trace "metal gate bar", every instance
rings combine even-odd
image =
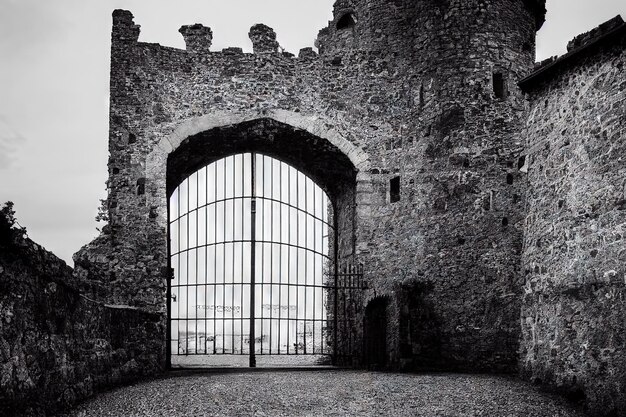
[[[329,201],[321,189],[310,178],[283,162],[261,154],[241,154],[221,159],[197,171],[182,182],[172,195],[168,209],[170,218],[170,262],[175,274],[167,292],[171,295],[169,309],[170,321],[171,356],[250,355],[250,366],[254,366],[256,355],[315,355],[332,353],[327,347],[329,326],[327,297],[333,288],[329,275],[328,238],[333,227],[330,222]],[[246,294],[250,300],[246,306]]]

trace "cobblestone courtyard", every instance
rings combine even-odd
[[[78,407],[70,417],[125,416],[322,416],[413,416],[470,417],[474,416],[495,417],[576,417],[585,415],[559,397],[539,392],[535,387],[508,377],[443,374],[419,375],[363,372],[359,371],[260,371],[254,372],[208,373],[175,373],[169,377],[105,393]]]

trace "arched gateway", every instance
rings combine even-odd
[[[342,330],[349,334],[346,312],[351,300],[346,295],[346,284],[336,269],[340,259],[350,257],[353,226],[349,211],[353,206],[356,172],[350,160],[332,144],[307,132],[270,119],[259,119],[230,126],[218,127],[186,138],[167,159],[169,258],[172,275],[168,288],[169,353],[172,366],[256,365],[257,360],[265,364],[309,364],[325,362],[351,352],[342,340],[341,349],[336,342]]]

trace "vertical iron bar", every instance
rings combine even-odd
[[[278,243],[279,241],[278,250],[279,248],[278,259],[279,263],[278,268],[278,280],[279,284],[278,288],[279,292],[278,297],[278,304],[279,308],[278,315],[278,354],[282,353],[281,352],[281,343],[282,341],[281,336],[282,320],[281,322],[282,312],[282,248],[283,250],[282,241],[282,203],[279,203],[279,230]],[[279,191],[278,189],[279,195],[278,201],[282,201],[282,162],[278,162],[279,166]],[[274,195],[271,196],[274,198]],[[275,162],[276,160],[272,161]]]
[[[305,288],[304,307],[305,311],[304,334],[304,354],[307,355],[307,344],[306,340],[307,330],[307,315],[308,317],[307,301],[309,288],[305,285],[308,285],[308,257],[309,255],[305,249],[304,268]],[[307,218],[308,210],[308,187],[307,178],[308,177],[304,176],[304,241],[304,247],[306,248],[308,245],[308,216]]]
[[[263,341],[265,326],[264,312],[263,303],[265,299],[266,293],[264,278],[265,250],[265,243],[261,243],[261,267],[260,269],[261,275],[261,341],[260,354],[263,355]],[[261,218],[261,241],[265,241],[265,231],[266,201],[260,198],[260,206],[262,211]],[[262,182],[261,180],[261,194],[262,196],[265,185],[265,168],[264,159],[260,157]],[[256,193],[256,185],[255,187],[254,193]],[[256,172],[254,174],[256,177]]]
[[[225,280],[226,276],[226,249],[227,245],[226,240],[226,201],[222,202],[223,210],[222,208],[223,214],[223,234],[222,238],[223,240],[222,245],[223,249],[222,270],[222,285],[223,289],[222,312],[222,338],[223,344],[222,353],[225,354],[226,353],[225,332],[226,322],[225,317],[226,313],[225,308],[226,304],[225,300],[226,284]],[[226,157],[222,160],[223,162],[223,167],[221,172],[223,177],[223,199],[227,198],[226,197]]]
[[[178,278],[177,297],[177,353],[179,356],[181,347],[180,340],[180,320],[181,316],[180,314],[181,296],[181,289],[180,291],[181,277],[180,273],[181,271],[181,264],[180,266],[182,255],[180,254],[181,240],[181,215],[181,201],[180,192],[182,188],[182,183],[179,189],[177,198],[178,202],[178,225],[177,229],[178,237],[177,274]]]
[[[217,354],[217,348],[216,344],[217,338],[217,323],[217,318],[216,316],[217,310],[216,304],[217,288],[217,217],[218,203],[215,202],[217,199],[217,168],[218,164],[216,161],[213,165],[214,171],[213,177],[214,187],[213,191],[214,195],[214,202],[213,207],[214,209],[213,218],[214,224],[213,228],[214,232],[213,252],[214,264],[214,273],[213,280],[215,284],[212,289],[213,293],[213,354]]]
[[[312,336],[313,342],[313,354],[315,354],[315,327],[317,314],[316,309],[316,295],[318,282],[316,272],[317,255],[314,251],[313,255],[313,320],[313,332]],[[313,218],[313,249],[317,252],[316,241],[317,230],[316,209],[316,186],[317,185],[313,184],[313,206],[312,210]]]
[[[196,180],[196,202],[194,210],[194,214],[196,219],[196,229],[195,234],[196,238],[195,247],[195,282],[196,284],[194,289],[195,295],[195,301],[196,303],[194,315],[195,315],[195,347],[194,352],[195,354],[199,353],[198,350],[198,293],[199,286],[198,285],[198,267],[199,247],[198,249],[199,241],[198,225],[199,221],[199,213],[198,209],[199,203],[199,172],[195,172]]]
[[[232,223],[231,227],[232,229],[232,239],[233,243],[231,243],[232,258],[231,279],[232,283],[231,292],[231,343],[233,354],[235,354],[235,336],[234,332],[235,326],[235,310],[234,306],[235,296],[235,290],[236,286],[235,281],[235,252],[236,230],[236,212],[235,208],[236,204],[236,184],[235,180],[236,176],[236,161],[237,155],[231,157],[232,159],[232,165],[233,169],[231,182],[232,182]]]
[[[189,285],[189,254],[190,250],[189,245],[190,245],[189,238],[190,216],[189,209],[190,200],[189,183],[189,177],[186,181],[187,195],[187,224],[186,243],[187,241],[186,250],[186,267],[186,284],[187,284],[185,288],[186,292],[185,309],[186,337],[186,349],[185,354],[188,355],[189,353],[189,348],[188,344],[189,340],[189,297]]]
[[[334,278],[333,321],[334,321],[333,328],[333,343],[334,347],[333,358],[333,364],[337,365],[338,347],[338,274],[338,226],[337,211],[333,205],[333,219],[334,231],[333,236],[334,242],[333,246],[334,256]]]
[[[241,257],[240,255],[241,263],[241,299],[240,304],[241,318],[239,321],[239,331],[241,344],[240,347],[241,352],[243,355],[243,306],[244,272],[243,274],[244,267],[244,263],[243,259],[244,255],[244,243],[246,231],[245,223],[246,221],[243,213],[246,205],[245,201],[246,191],[246,154],[241,154],[241,225]]]
[[[270,311],[269,348],[269,354],[272,355],[272,345],[273,309],[274,302],[273,297],[273,245],[274,247],[273,240],[274,235],[273,232],[273,222],[274,218],[273,207],[273,201],[270,200],[270,237],[269,242],[270,240]],[[273,161],[270,157],[270,198],[273,198]],[[265,198],[265,188],[263,192]],[[265,159],[265,155],[263,158]]]
[[[291,267],[290,262],[290,256],[291,248],[289,245],[287,248],[287,285],[288,283],[287,292],[287,304],[288,308],[287,313],[287,354],[289,354],[290,341],[291,317],[291,306],[290,302],[291,282],[291,276],[290,271]],[[291,166],[287,165],[287,201],[290,205],[291,201]],[[289,205],[287,208],[288,215],[287,218],[287,244],[291,243],[290,239],[291,237],[291,208]],[[296,289],[297,292],[297,286]]]
[[[296,334],[295,353],[298,354],[299,343],[298,332],[300,314],[299,313],[300,278],[299,269],[299,257],[300,253],[299,242],[299,214],[300,216],[299,208],[300,204],[299,195],[299,182],[301,173],[296,170],[296,283],[298,284],[296,287]],[[304,291],[306,292],[306,287],[304,287]]]
[[[256,367],[255,348],[255,266],[255,244],[256,210],[255,187],[256,182],[255,171],[255,154],[252,153],[251,163],[252,177],[252,189],[251,212],[251,277],[250,300],[250,329],[249,331],[250,347],[249,366],[253,368]]]
[[[167,256],[167,278],[166,276],[167,284],[166,296],[167,302],[167,323],[166,321],[167,342],[166,369],[171,369],[172,341],[171,318],[171,311],[172,295],[171,291],[172,279],[171,275],[172,267],[171,256],[172,258],[171,235],[171,228],[172,224],[170,223],[171,209],[170,205],[171,201],[171,197],[168,198],[167,211]]]
[[[204,266],[203,264],[205,275],[205,292],[204,303],[205,335],[204,334],[205,340],[205,356],[208,352],[208,313],[209,309],[208,302],[208,275],[209,277],[208,268],[208,235],[209,231],[208,220],[208,212],[209,208],[208,203],[208,172],[209,168],[208,165],[205,169],[205,232],[204,230],[205,238],[205,251]]]

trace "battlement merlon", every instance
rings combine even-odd
[[[186,50],[190,52],[208,52],[212,44],[213,36],[212,29],[201,24],[195,24],[193,25],[185,25],[180,28],[179,31],[183,36],[186,46]]]
[[[279,45],[276,39],[276,34],[273,29],[263,24],[257,24],[252,26],[249,32],[249,37],[253,45],[253,51],[255,54],[264,53],[274,53],[278,52]]]
[[[140,34],[140,25],[136,25],[134,22],[134,16],[130,11],[119,9],[113,11],[112,43],[120,42],[125,43],[137,42]]]

